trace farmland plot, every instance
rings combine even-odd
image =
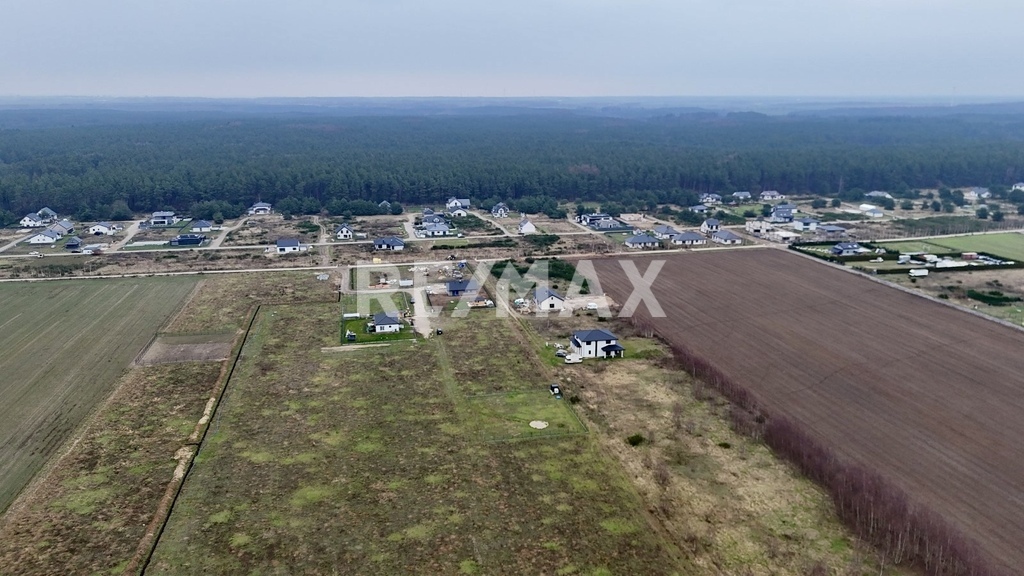
[[[908,493],[914,503],[926,505],[980,544],[983,553],[1008,569],[1024,565],[1024,502],[1020,497],[1020,480],[1024,475],[1024,451],[1018,439],[1024,435],[1024,357],[1020,354],[1024,341],[1020,332],[779,250],[753,250],[724,253],[699,253],[661,257],[668,261],[652,289],[668,316],[652,320],[662,337],[683,345],[713,363],[727,377],[749,390],[770,413],[789,417],[843,457],[880,473]],[[633,289],[615,259],[595,263],[604,289],[621,304]]]
[[[0,510],[6,509],[24,486],[54,453],[96,405],[110,394],[115,383],[132,360],[177,309],[196,281],[188,278],[164,278],[97,281],[69,281],[0,285],[0,397],[4,398],[0,405]]]

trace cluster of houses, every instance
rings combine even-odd
[[[29,244],[52,244],[68,235],[73,234],[75,230],[74,224],[66,219],[49,224],[45,229],[30,236],[25,242]]]
[[[630,248],[643,249],[651,249],[660,247],[663,241],[675,246],[691,246],[706,245],[710,241],[718,244],[729,245],[735,245],[742,244],[742,237],[722,227],[719,220],[712,218],[708,218],[700,225],[699,232],[689,231],[678,231],[674,227],[666,225],[658,225],[650,232],[636,231],[634,235],[625,241],[625,245]]]
[[[703,193],[700,198],[700,203],[688,208],[692,213],[703,214],[710,212],[711,208],[723,204],[725,200],[722,195],[715,193]],[[738,191],[731,194],[730,204],[737,205],[745,204],[753,202],[753,195],[748,191]],[[775,201],[780,200],[786,197],[775,190],[767,190],[760,193],[758,197],[761,202]]]
[[[575,221],[595,231],[602,232],[616,232],[632,230],[631,226],[618,219],[606,213],[595,212],[590,214],[579,214],[575,217]]]
[[[45,207],[35,213],[30,213],[28,214],[20,220],[20,225],[25,228],[31,228],[44,227],[57,221],[58,214],[48,207]]]

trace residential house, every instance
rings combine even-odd
[[[72,251],[79,251],[82,245],[82,241],[78,236],[74,236],[65,243],[65,249]]]
[[[497,218],[507,218],[509,214],[509,208],[505,203],[501,202],[492,207],[491,211],[492,217]]]
[[[175,246],[200,246],[207,238],[205,235],[199,234],[181,234],[170,240],[170,245]]]
[[[622,357],[624,349],[618,342],[618,338],[609,331],[601,329],[583,330],[575,332],[570,339],[570,346],[571,352],[578,355],[582,358],[601,358]]]
[[[822,225],[818,227],[818,231],[825,234],[828,238],[844,237],[847,233],[847,229],[843,227],[835,225]]]
[[[780,200],[785,198],[785,196],[774,190],[766,190],[760,193],[760,200],[765,201]]]
[[[791,204],[780,204],[780,205],[773,206],[768,220],[773,223],[783,223],[792,222],[794,217],[795,206]]]
[[[158,211],[153,213],[149,221],[150,226],[170,226],[180,221],[180,218],[172,211]]]
[[[720,223],[718,219],[713,218],[709,218],[704,220],[700,227],[700,232],[706,235],[708,235],[718,231],[720,228]]]
[[[577,216],[577,220],[584,225],[593,227],[602,222],[614,222],[615,220],[611,215],[604,213],[595,213],[589,214],[585,214]]]
[[[450,211],[457,209],[471,209],[471,204],[470,200],[466,198],[462,198],[450,197],[446,202],[446,209]]]
[[[74,224],[68,220],[65,219],[53,224],[47,228],[56,232],[62,237],[68,234],[74,233],[75,229]]]
[[[790,243],[798,240],[802,237],[800,233],[779,228],[780,229],[774,229],[767,233],[767,237],[770,241],[784,243]]]
[[[877,218],[884,216],[884,212],[878,207],[871,204],[860,204],[859,209],[862,213],[870,217]]]
[[[707,243],[707,239],[703,235],[690,231],[685,231],[671,237],[671,243],[675,245],[693,246],[694,245],[703,245]]]
[[[811,218],[802,218],[794,221],[793,226],[794,230],[799,231],[816,231],[819,225],[819,221]]]
[[[213,228],[213,223],[205,220],[199,220],[191,222],[190,232],[194,233],[211,232]]]
[[[386,200],[379,202],[378,207],[382,210],[388,212],[391,210],[391,203]]]
[[[103,221],[105,222],[100,222],[93,225],[88,229],[88,233],[92,235],[114,235],[120,228],[120,227],[110,222]]]
[[[372,318],[372,320],[368,327],[374,334],[389,333],[396,333],[401,331],[402,324],[396,313],[378,312]]]
[[[451,280],[446,283],[446,289],[447,295],[454,296],[473,295],[477,293],[479,289],[478,283],[472,279],[466,280]]]
[[[60,235],[51,230],[47,229],[35,234],[27,239],[25,242],[29,244],[52,244],[60,239]]]
[[[859,254],[866,251],[866,250],[856,243],[848,242],[841,242],[834,246],[831,251],[834,256],[851,256]]]
[[[563,310],[564,306],[564,298],[556,292],[546,287],[537,287],[534,292],[534,303],[537,311]]]
[[[625,246],[629,248],[640,249],[651,249],[660,247],[660,242],[658,239],[646,234],[638,234],[628,238],[625,242]]]
[[[337,240],[353,240],[355,232],[353,228],[347,224],[344,223],[337,226],[334,230],[334,234]]]
[[[29,213],[19,221],[20,226],[27,228],[42,227],[46,225],[46,222],[36,213]]]
[[[451,232],[450,227],[444,223],[435,223],[426,225],[423,229],[425,236],[432,237],[448,236]]]
[[[262,202],[257,202],[248,209],[248,215],[263,215],[272,213],[272,206],[270,203]]]
[[[667,239],[680,233],[676,230],[671,226],[663,225],[659,225],[654,228],[653,233],[654,237],[661,239]]]
[[[58,218],[58,214],[54,211],[48,207],[44,207],[36,213],[42,220],[45,223],[53,222]]]
[[[722,203],[722,196],[716,193],[704,193],[700,199],[702,204],[710,206],[713,205],[717,205]]]
[[[875,190],[877,191],[872,191],[865,194],[865,197],[872,198],[892,199],[893,198],[888,192]]]
[[[970,202],[976,202],[979,200],[988,199],[992,196],[989,188],[975,187],[964,193],[964,200]]]
[[[752,199],[751,193],[748,191],[737,191],[732,194],[733,199],[738,203],[743,203],[750,202]]]
[[[435,214],[431,214],[429,215],[424,215],[421,221],[421,225],[425,226],[433,224],[448,224],[448,220],[441,215]]]
[[[434,215],[435,211],[429,207],[425,207],[424,209],[423,207],[422,213],[424,217],[427,216]]]
[[[709,209],[705,204],[699,204],[689,207],[690,211],[697,214],[704,214],[708,213]]]
[[[279,254],[286,254],[296,252],[304,251],[308,250],[308,246],[301,244],[299,240],[294,238],[283,238],[276,241],[276,252]]]
[[[452,217],[464,217],[468,216],[468,212],[464,209],[458,208],[453,210],[448,214]]]
[[[521,235],[533,234],[537,233],[537,229],[535,225],[527,219],[523,218],[525,219],[521,220],[518,226],[517,232]]]
[[[723,229],[715,232],[711,235],[711,240],[716,243],[728,245],[735,245],[742,244],[742,238],[736,234],[728,230]]]
[[[404,249],[404,241],[396,237],[392,236],[390,237],[379,238],[374,240],[374,250],[401,251]]]
[[[750,220],[745,223],[745,229],[748,233],[759,237],[764,236],[774,228],[772,224],[760,217],[755,220]]]

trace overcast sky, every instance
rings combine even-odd
[[[238,0],[2,0],[0,10],[0,95],[177,96],[238,97],[277,96],[618,96],[623,95],[944,96],[1024,96],[1024,2],[1015,0]]]

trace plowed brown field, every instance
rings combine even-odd
[[[789,417],[842,455],[891,479],[919,503],[927,505],[978,542],[984,552],[1013,571],[1024,565],[1024,410],[1024,333],[780,250],[741,250],[661,256],[667,263],[652,288],[668,317],[652,319],[662,338],[684,344],[755,395],[768,412]],[[633,288],[615,259],[594,261],[603,290],[621,305]],[[652,258],[635,258],[642,273]]]

